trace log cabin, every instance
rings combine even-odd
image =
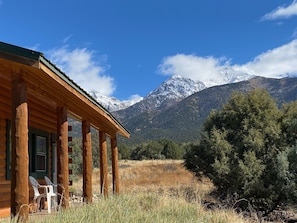
[[[117,146],[117,135],[129,138],[129,133],[112,115],[84,90],[72,80],[40,52],[2,42],[0,42],[0,174],[0,217],[10,216],[14,218],[17,214],[28,220],[28,208],[23,206],[30,203],[32,196],[32,189],[29,183],[29,176],[33,176],[40,181],[47,176],[64,187],[64,197],[62,207],[67,208],[69,204],[69,161],[68,132],[69,128],[68,123],[69,118],[77,120],[81,123],[83,168],[83,197],[86,202],[92,202],[92,166],[91,127],[99,132],[99,142],[101,191],[106,197],[108,192],[107,172],[107,140],[110,140],[112,168],[112,184],[114,193],[119,193],[118,153]]]

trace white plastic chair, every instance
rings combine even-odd
[[[46,196],[46,190],[44,193],[40,193],[39,188],[43,188],[45,187],[41,187],[41,186],[34,177],[30,176],[29,175],[29,180],[33,188],[34,194],[33,201],[34,205],[35,203],[37,204],[37,208],[36,211],[39,210],[40,210],[41,206],[40,207],[41,198],[45,198]]]
[[[37,211],[40,207],[40,201],[42,197],[46,197],[47,201],[48,209],[48,213],[51,213],[51,209],[52,205],[51,204],[52,198],[58,197],[57,196],[53,190],[53,186],[51,185],[40,185],[36,179],[34,177],[30,176],[29,175],[29,179],[34,191],[34,196],[33,200],[36,200],[37,202]],[[39,189],[40,188],[44,188],[45,192],[45,193],[40,194]]]
[[[63,185],[59,184],[57,185],[52,182],[47,176],[44,176],[44,178],[46,182],[46,183],[48,186],[52,186],[54,189],[53,193],[55,194],[58,199],[60,196],[60,199],[58,203],[58,210],[60,210],[63,198],[64,193],[64,189]],[[58,189],[59,185],[62,189],[62,193],[58,193]]]

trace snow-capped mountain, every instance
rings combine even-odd
[[[202,90],[206,88],[206,86],[201,82],[196,82],[191,79],[182,77],[178,75],[175,75],[163,82],[159,87],[148,94],[144,99],[148,101],[151,101],[155,108],[157,108],[163,104],[161,103],[163,103],[169,100],[173,100],[175,102],[179,101],[189,96],[194,93]]]
[[[174,75],[162,83],[159,87],[152,91],[141,101],[132,106],[135,108],[138,107],[136,110],[140,112],[147,110],[152,111],[160,108],[161,109],[168,107],[178,102],[195,93],[210,87],[239,82],[255,77],[244,72],[235,70],[231,67],[226,66],[222,68],[216,78],[211,77],[207,80],[201,81],[195,81],[189,78],[183,77],[179,75]]]
[[[100,93],[96,91],[92,91],[88,93],[103,106],[103,107],[112,112],[113,111],[121,110],[133,105],[134,104],[142,100],[144,98],[140,97],[135,97],[129,100],[125,100],[121,101],[118,99],[114,97],[111,97],[103,95]]]
[[[242,71],[236,70],[233,67],[229,66],[223,66],[218,73],[218,75],[214,75],[214,77],[210,77],[207,79],[202,81],[205,85],[207,87],[218,86],[226,84],[236,83],[242,81],[248,80],[256,76],[254,76]]]
[[[154,110],[160,107],[164,108],[169,106],[180,101],[193,94],[209,87],[216,86],[238,82],[251,79],[253,76],[243,72],[234,70],[232,67],[226,66],[220,70],[220,74],[216,77],[201,81],[195,81],[189,78],[186,78],[179,75],[174,75],[162,83],[159,87],[152,91],[146,96],[144,98],[140,97],[137,97],[133,99],[121,101],[114,97],[109,97],[101,94],[95,91],[89,92],[91,96],[95,98],[104,107],[108,110],[112,112],[125,109],[133,105],[138,107],[137,111],[141,112],[145,110]]]
[[[140,114],[145,112],[155,114],[174,105],[189,96],[196,92],[200,91],[206,88],[204,84],[200,82],[196,82],[188,78],[186,78],[176,75],[175,75],[165,81],[156,89],[152,91],[142,100],[126,109],[115,111],[114,114],[120,120],[125,121],[137,116]]]

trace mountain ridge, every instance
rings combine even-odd
[[[131,103],[126,101],[124,106],[119,106],[115,109],[109,109],[117,103],[123,103],[114,98],[108,107],[104,106],[111,111],[112,115],[120,121],[131,134],[130,140],[120,139],[120,142],[130,145],[152,140],[157,140],[165,138],[178,142],[185,142],[198,140],[200,135],[203,124],[212,109],[219,109],[229,100],[232,91],[247,92],[257,88],[265,89],[280,103],[297,100],[297,77],[277,79],[261,77],[257,77],[243,73],[234,71],[233,69],[226,68],[220,72],[224,73],[220,80],[213,82],[204,83],[187,78],[175,75],[164,81],[159,87],[152,91],[146,96]],[[97,97],[96,91],[92,94]]]
[[[152,140],[159,140],[165,138],[170,139],[176,142],[186,142],[199,140],[202,126],[212,109],[219,109],[227,102],[234,91],[245,93],[255,89],[266,89],[272,97],[276,99],[279,104],[297,100],[297,77],[278,79],[259,77],[254,77],[254,78],[244,81],[207,88],[191,95],[177,103],[163,110],[156,111],[148,111],[141,113],[134,117],[116,114],[119,119],[130,132],[132,136],[127,140],[121,140],[121,142],[130,145]],[[132,112],[133,105],[129,110],[130,114]],[[125,111],[117,111],[120,113]]]
[[[246,73],[234,70],[231,66],[225,66],[218,72],[220,73],[219,77],[205,79],[204,81],[196,80],[186,77],[176,74],[172,76],[163,82],[155,89],[150,92],[144,97],[138,97],[127,100],[120,101],[120,100],[114,97],[105,96],[94,90],[89,92],[92,97],[96,100],[104,107],[108,110],[112,112],[125,109],[138,103],[142,103],[139,106],[139,110],[142,111],[146,109],[150,109],[154,110],[160,107],[167,107],[185,98],[194,93],[202,90],[209,87],[238,82],[241,81],[250,79],[255,76],[253,76]]]

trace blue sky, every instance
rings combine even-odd
[[[209,77],[216,78],[220,74],[219,69],[231,65],[233,69],[255,75],[270,77],[278,77],[297,74],[297,0],[224,0],[112,0],[104,1],[86,0],[82,1],[56,0],[47,1],[33,0],[28,1],[0,0],[0,41],[43,52],[47,57],[87,91],[96,90],[108,96],[114,96],[122,100],[135,96],[145,96],[172,75],[177,74],[197,80],[206,81]]]

